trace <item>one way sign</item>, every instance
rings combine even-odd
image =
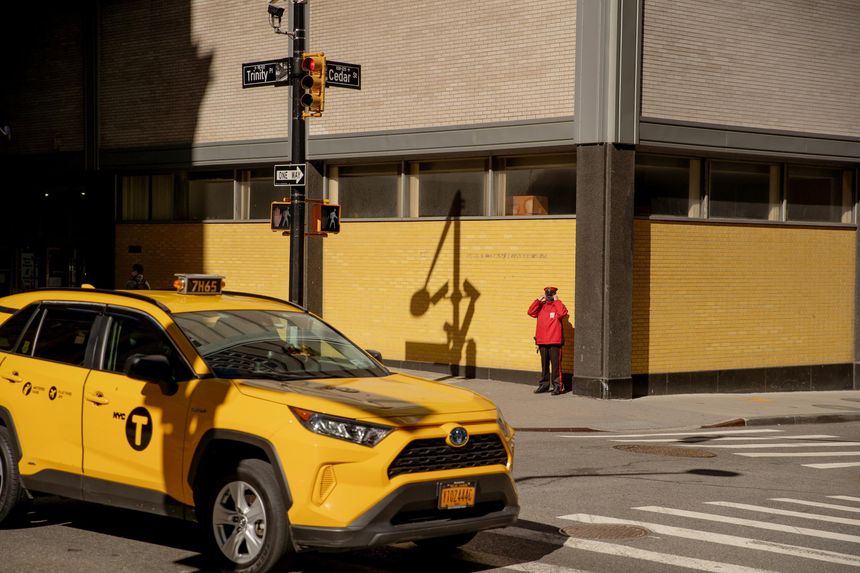
[[[305,186],[304,178],[306,170],[306,164],[285,164],[274,166],[274,186]]]

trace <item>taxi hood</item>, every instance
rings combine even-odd
[[[429,418],[470,413],[482,413],[481,418],[494,417],[495,405],[487,398],[470,390],[405,374],[391,374],[382,377],[333,378],[286,381],[258,379],[238,379],[233,382],[242,394],[249,396],[313,410],[332,415],[368,421],[381,419],[402,424],[416,424]]]

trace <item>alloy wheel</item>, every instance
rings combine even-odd
[[[216,496],[212,511],[212,525],[217,545],[225,556],[234,563],[245,564],[255,559],[263,548],[266,532],[266,514],[261,497],[253,486],[243,481],[234,481],[225,485]]]

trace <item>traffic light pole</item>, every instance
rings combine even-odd
[[[301,64],[306,42],[305,13],[305,0],[292,0],[294,34],[291,83],[292,89],[292,109],[291,164],[304,164],[306,160],[306,120],[303,115],[304,109],[301,102],[302,89],[301,84]],[[290,203],[291,226],[290,231],[290,250],[289,297],[290,301],[304,306],[304,282],[305,260],[304,246],[305,232],[305,188],[304,184],[291,186]]]

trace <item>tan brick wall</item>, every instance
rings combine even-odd
[[[287,57],[290,41],[286,36],[274,34],[268,21],[265,2],[128,0],[106,4],[102,10],[101,82],[102,96],[102,145],[107,148],[186,143],[198,143],[287,137],[288,119],[287,88],[261,87],[242,90],[241,63]]]
[[[541,369],[533,340],[535,322],[525,311],[548,283],[559,287],[559,296],[572,314],[574,309],[575,219],[559,220],[492,220],[455,222],[446,228],[446,221],[348,223],[340,234],[325,239],[325,317],[363,347],[378,349],[386,359],[467,364],[467,341],[474,341],[474,366],[534,371]],[[569,331],[563,367],[568,372],[572,364],[572,336]],[[456,267],[456,225],[460,226],[459,271]],[[435,304],[427,300],[441,292]],[[455,291],[463,295],[457,306]]]
[[[573,115],[574,94],[576,2],[572,0],[533,0],[524,5],[502,0],[475,0],[468,2],[433,0],[405,3],[399,0],[328,0],[312,2],[310,49],[324,51],[329,59],[362,64],[362,90],[327,89],[325,115],[311,122],[311,134],[345,133],[547,118]]]
[[[860,56],[860,3],[853,0],[706,0],[645,0],[642,87],[642,115],[647,117],[841,135],[860,136]]]
[[[362,90],[327,89],[325,115],[310,122],[310,134],[342,133],[531,119],[572,115],[575,52],[575,2],[567,0],[535,0],[527,8],[500,0],[455,3],[436,0],[408,5],[395,0],[318,0],[311,2],[309,49],[323,51],[332,59],[362,64]],[[132,0],[105,5],[102,16],[102,143],[105,148],[188,143],[206,143],[286,137],[289,120],[288,87],[241,89],[241,64],[287,56],[290,40],[271,31],[264,2]]]
[[[634,232],[633,373],[659,373],[853,362],[854,329],[855,233],[853,229],[791,228],[635,221]]]

